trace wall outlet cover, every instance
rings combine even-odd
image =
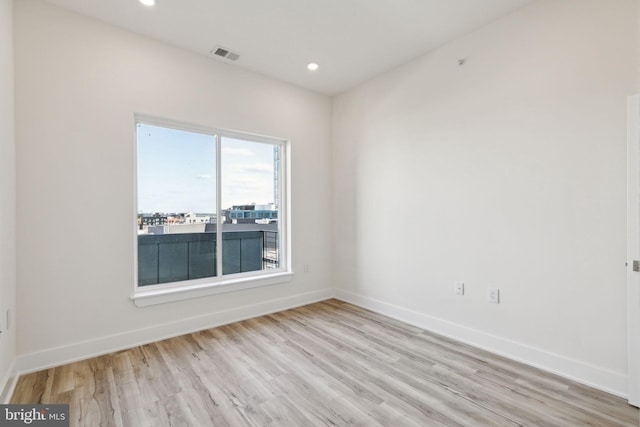
[[[487,300],[489,303],[498,304],[500,303],[500,292],[498,288],[488,288],[487,291]]]

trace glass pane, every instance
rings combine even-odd
[[[260,143],[230,138],[221,137],[221,158],[222,242],[223,275],[279,268],[279,188],[280,150],[279,145]]]
[[[138,123],[137,134],[138,207],[138,285],[143,286],[216,276],[216,140],[214,136]]]

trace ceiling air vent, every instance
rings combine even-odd
[[[240,56],[239,54],[232,52],[225,48],[219,46],[215,46],[210,52],[215,58],[220,59],[226,61],[234,62],[238,60]]]

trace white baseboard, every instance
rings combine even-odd
[[[14,360],[11,365],[6,374],[5,377],[0,380],[0,404],[8,404],[13,394],[15,387],[17,383],[18,375],[15,374],[15,367],[16,361]]]
[[[338,289],[335,294],[336,298],[372,311],[456,340],[493,353],[543,370],[623,398],[627,398],[627,380],[626,375],[596,366],[521,343],[490,334],[448,321],[343,290]]]
[[[18,356],[13,372],[21,375],[122,350],[149,343],[227,324],[325,300],[333,297],[334,293],[333,289],[326,289],[284,298],[267,301],[199,316],[188,318],[175,322],[161,324],[150,327],[98,338],[32,353]]]

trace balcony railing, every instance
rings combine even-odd
[[[218,232],[204,232],[198,233],[143,235],[138,235],[138,285],[143,286],[211,277],[217,276],[217,265],[216,248]],[[222,271],[224,275],[268,269],[278,267],[278,232],[257,230],[255,231],[222,231]]]

